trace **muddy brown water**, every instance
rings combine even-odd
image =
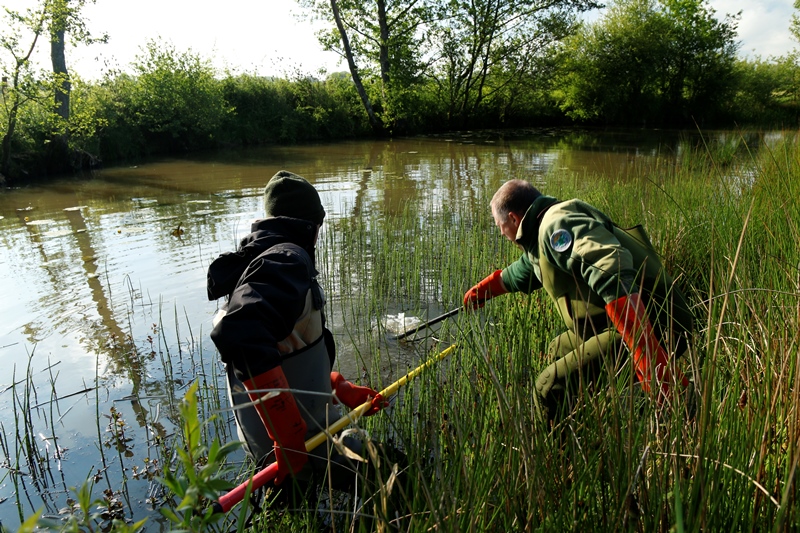
[[[103,169],[81,177],[67,177],[0,193],[0,362],[0,421],[3,435],[0,470],[0,524],[16,530],[22,517],[40,509],[54,517],[66,508],[71,489],[93,474],[96,478],[95,496],[111,488],[129,518],[151,517],[149,530],[158,529],[158,485],[146,471],[157,457],[153,441],[174,436],[177,430],[168,406],[183,395],[189,382],[200,377],[209,386],[221,386],[220,365],[208,334],[217,303],[206,301],[205,280],[207,266],[219,253],[232,250],[260,213],[263,184],[278,170],[286,169],[307,177],[319,189],[329,220],[397,211],[408,201],[430,206],[472,195],[515,176],[535,180],[546,192],[548,175],[554,168],[585,180],[623,175],[630,167],[672,163],[694,133],[673,132],[540,130],[525,132],[476,132],[434,137],[251,149],[149,161],[133,166]],[[340,351],[343,367],[353,366],[346,349]],[[432,304],[430,317],[446,311]],[[347,296],[347,288],[336,288],[339,298]]]

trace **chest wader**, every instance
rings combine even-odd
[[[282,361],[281,366],[301,414],[307,425],[306,441],[342,417],[339,408],[332,403],[332,392],[330,376],[333,359],[331,334],[323,327],[324,294],[315,280],[307,295],[305,308],[293,331],[285,340],[278,343]],[[229,400],[234,409],[238,436],[249,456],[259,462],[270,463],[274,461],[273,444],[255,408],[251,405],[240,407],[250,401],[240,380],[235,375],[230,364],[227,369]],[[319,446],[310,452],[310,460],[295,477],[299,482],[294,499],[301,498],[312,479],[330,471],[332,487],[338,490],[348,490],[354,485],[357,465],[328,446]],[[341,442],[354,453],[361,455],[363,446],[361,440],[351,437],[344,437]],[[314,339],[309,338],[309,333],[318,337]]]
[[[621,338],[605,312],[605,301],[581,279],[555,267],[542,255],[531,262],[538,267],[543,287],[555,303],[567,329],[550,343],[547,354],[555,361],[541,372],[536,383],[543,419],[554,424],[559,418],[559,412],[568,413],[574,406],[570,397],[592,385],[603,372],[612,377],[627,358],[619,355],[627,352]],[[663,267],[643,228],[622,229],[615,226],[613,230],[615,236],[631,254],[635,265],[642,265],[642,274],[637,281],[651,319],[663,344],[672,348],[677,357],[683,353],[692,324],[691,314],[685,299]]]
[[[535,383],[542,417],[549,424],[555,424],[561,419],[561,415],[572,411],[577,394],[596,381],[603,368],[616,368],[614,361],[605,366],[603,362],[607,355],[613,355],[619,352],[619,339],[614,328],[609,323],[600,297],[592,291],[584,281],[556,268],[542,254],[537,261],[544,290],[551,296],[567,329],[561,334],[552,340],[548,348],[548,355],[553,362],[540,373]]]
[[[687,300],[680,288],[665,268],[644,229],[640,225],[627,230],[614,226],[614,235],[632,254],[634,265],[643,265],[643,273],[637,280],[642,298],[645,303],[649,317],[661,345],[676,358],[683,356],[688,349],[694,327],[694,317]]]

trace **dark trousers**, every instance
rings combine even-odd
[[[557,423],[563,415],[570,411],[576,397],[594,384],[604,372],[615,372],[624,358],[619,354],[627,354],[627,349],[613,326],[601,330],[567,331],[553,339],[548,348],[548,355],[553,362],[540,373],[535,384],[542,417],[545,421],[551,424]]]

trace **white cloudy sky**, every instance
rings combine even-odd
[[[69,68],[85,78],[96,79],[107,66],[126,69],[149,39],[160,39],[171,42],[179,51],[190,49],[203,57],[211,59],[216,67],[243,70],[262,74],[283,75],[297,69],[307,73],[323,68],[342,71],[346,68],[333,53],[322,51],[316,40],[311,22],[298,21],[293,15],[302,12],[294,0],[269,0],[258,2],[250,0],[134,0],[96,0],[96,4],[86,6],[84,13],[93,34],[107,33],[110,37],[109,43],[68,50]],[[743,12],[739,27],[742,55],[765,57],[784,55],[798,45],[790,37],[788,29],[793,10],[793,0],[709,0],[709,4],[721,18],[725,13]],[[37,0],[0,0],[0,6],[19,9],[35,5]]]
[[[742,44],[739,54],[750,57],[759,56],[766,59],[770,56],[777,56],[784,55],[796,47],[800,46],[790,35],[789,28],[791,18],[794,13],[793,0],[710,0],[709,4],[717,11],[717,16],[721,18],[726,13],[735,14],[741,10],[742,14],[738,27],[738,36]]]

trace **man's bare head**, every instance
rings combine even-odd
[[[504,184],[495,192],[490,203],[495,223],[502,235],[514,243],[520,223],[528,209],[541,194],[532,184],[523,180],[510,180]]]
[[[520,217],[524,216],[526,211],[541,194],[531,183],[523,180],[515,179],[505,183],[497,190],[493,196],[490,204],[492,211],[501,217],[505,220],[509,213],[514,213]]]

